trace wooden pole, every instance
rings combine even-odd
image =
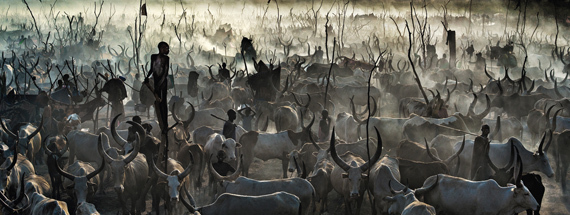
[[[451,68],[455,68],[456,64],[456,46],[455,31],[449,30],[447,32],[448,36],[447,38],[447,42],[449,49],[450,57],[450,61],[449,61]]]

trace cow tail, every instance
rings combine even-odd
[[[312,199],[311,201],[313,215],[316,211],[316,196],[314,188],[313,187],[312,194]]]

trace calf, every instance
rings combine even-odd
[[[418,200],[415,195],[414,191],[406,189],[399,191],[394,191],[391,185],[391,180],[389,180],[388,185],[390,187],[391,193],[395,195],[391,197],[384,197],[384,201],[385,200],[392,203],[388,210],[388,214],[414,215],[436,215],[436,211],[434,207]],[[424,189],[429,189],[435,185],[434,183],[432,186]]]

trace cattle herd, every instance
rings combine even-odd
[[[564,4],[553,1],[370,1],[366,3],[346,1],[257,1],[214,5],[189,1],[134,1],[130,3],[97,0],[93,5],[64,0],[6,1],[0,16],[0,120],[0,214],[379,214],[568,214],[567,174],[570,161],[570,53],[569,22]],[[170,61],[150,61],[164,40],[169,49],[159,56]],[[166,98],[150,88],[166,81]],[[158,116],[169,118],[166,127]],[[154,104],[167,104],[168,109],[158,108]],[[154,80],[163,72],[166,79]],[[114,15],[124,5],[122,14]]]

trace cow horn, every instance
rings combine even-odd
[[[313,135],[309,135],[309,138],[312,144],[317,150],[318,151],[322,150],[322,149],[314,140],[312,136]]]
[[[366,162],[362,165],[360,167],[361,171],[364,172],[368,170],[368,168],[376,163],[380,157],[382,150],[382,140],[380,134],[376,126],[374,127],[376,132],[378,141],[376,151],[372,158],[370,158],[370,160]]]
[[[4,170],[9,172],[10,171],[12,170],[17,162],[18,158],[19,151],[17,145],[18,147],[18,143],[17,142],[13,145],[14,149],[13,148],[14,152],[13,158],[10,164],[7,168],[4,169],[0,167],[0,170]],[[8,160],[7,158],[6,160]]]
[[[72,181],[74,181],[76,177],[76,176],[72,175],[74,174],[69,173],[62,169],[61,168],[57,162],[55,162],[56,169],[58,173],[66,178],[67,178]]]
[[[451,162],[451,161],[457,157],[459,157],[460,153],[463,151],[465,144],[465,135],[463,138],[462,144],[460,148],[457,152],[458,153],[456,153],[444,161],[449,167]]]
[[[376,101],[374,97],[370,96],[370,97],[373,101],[373,105],[374,105],[371,114],[370,112],[370,117],[374,116],[376,114],[377,110],[377,105]]]
[[[487,77],[491,80],[495,80],[494,79],[489,73],[487,69],[486,64],[485,65],[485,73]]]
[[[557,125],[557,116],[559,112],[563,110],[562,108],[558,110],[557,110],[554,115],[552,121],[551,129],[552,131],[556,131]]]
[[[335,129],[333,126],[333,130],[331,135],[330,146],[330,150],[331,156],[336,164],[342,169],[345,171],[347,171],[350,169],[350,165],[349,165],[339,157],[336,151],[335,144],[336,140],[335,139]]]
[[[394,190],[391,184],[391,180],[392,182],[391,178],[388,183],[388,184],[390,191],[393,195],[402,194],[405,192],[403,191],[407,189],[405,188],[401,190],[397,190],[399,191]]]
[[[41,119],[40,124],[33,133],[31,133],[27,138],[28,143],[32,138],[40,132],[43,126],[44,118],[42,115]]]
[[[468,111],[468,115],[475,116],[473,115],[477,115],[474,112],[474,108],[477,103],[477,97],[478,97],[474,92],[473,94],[474,98],[472,102],[469,107]]]
[[[240,175],[241,171],[240,172],[241,168],[241,164],[243,161],[243,153],[242,155],[241,153],[240,158],[237,162],[237,166],[236,167],[235,172],[234,172],[227,178],[231,181],[235,181]]]
[[[171,111],[170,109],[173,118],[175,121],[175,122],[179,123],[180,121],[180,120],[176,114],[175,111],[176,102],[172,102],[174,103],[171,106]]]
[[[140,136],[137,134],[135,135],[135,139],[134,150],[122,161],[126,164],[130,163],[131,161],[135,159],[139,152],[140,146]]]
[[[552,124],[550,122],[550,113],[552,109],[557,105],[555,104],[550,107],[548,109],[544,115],[545,119],[546,124],[547,122],[547,127],[551,128],[552,126]]]
[[[116,130],[116,122],[120,115],[123,115],[121,114],[117,114],[113,119],[111,125],[111,133],[114,140],[122,147],[128,142],[125,140],[119,135],[118,134]]]
[[[515,148],[514,143],[511,139],[510,143],[511,147],[510,158],[510,160],[508,164],[502,168],[502,169],[506,170],[511,168],[514,163],[515,159],[516,159],[515,150],[516,146]]]
[[[146,140],[147,137],[145,129],[142,126],[142,125],[136,122],[132,121],[128,121],[125,123],[127,123],[134,127],[136,132],[140,135],[142,141]]]
[[[157,175],[164,179],[168,178],[170,176],[160,170],[156,165],[154,159],[150,158],[148,159],[151,159],[151,162],[154,170]]]
[[[29,205],[29,199],[27,195],[25,193],[24,182],[26,177],[26,173],[24,171],[20,177],[20,192],[18,196],[14,201],[10,201],[10,205],[18,205],[24,198],[24,196],[27,200],[28,205],[25,208],[26,208],[31,205]],[[14,210],[16,211],[20,211],[24,210],[24,208]],[[5,199],[9,201],[7,198]]]
[[[415,190],[414,194],[417,196],[420,196],[428,192],[432,189],[438,184],[439,179],[439,175],[440,174],[436,175],[435,181],[430,185],[426,187],[425,185],[428,181],[429,180],[433,178],[433,176],[429,177],[424,183],[424,186]]]
[[[482,119],[490,112],[491,106],[491,102],[489,97],[486,93],[485,95],[486,99],[486,108],[483,112],[479,114],[474,116],[477,119]]]
[[[363,120],[359,119],[357,114],[355,110],[355,106],[353,100],[353,98],[351,98],[350,101],[351,108],[354,120],[359,124],[362,124],[363,122]]]
[[[546,152],[548,151],[546,150],[548,150],[551,143],[552,143],[553,135],[553,130],[550,130],[549,140],[545,147],[544,147],[543,151]]]
[[[195,116],[196,110],[195,112],[195,107],[190,102],[186,102],[190,105],[192,112],[188,120],[184,121],[184,124],[183,125],[186,130],[190,124],[193,120]]]
[[[108,163],[112,163],[110,162],[116,161],[116,160],[109,156],[103,147],[102,140],[103,138],[107,144],[108,142],[108,138],[106,134],[102,133],[100,133],[98,139],[98,147],[101,148],[103,153],[102,153],[104,160]]]
[[[442,161],[441,159],[432,154],[430,150],[429,145],[426,138],[424,138],[424,140],[428,156],[433,160],[436,161]]]
[[[2,118],[0,116],[0,123],[4,131],[12,137],[12,138],[17,139],[18,139],[18,135],[14,134],[11,130],[7,129],[7,128]]]
[[[192,168],[191,168],[193,164],[193,162],[189,162],[188,166],[183,170],[183,172],[178,175],[178,179],[181,180],[183,180],[190,172]],[[193,161],[194,159],[193,155],[191,151],[188,151],[190,159],[190,161]]]
[[[470,78],[469,77],[470,82],[467,93],[470,92],[474,92],[473,85],[473,80]]]
[[[497,83],[499,90],[499,94],[497,95],[502,96],[503,94],[503,89],[501,85],[500,81],[495,82]]]
[[[313,116],[311,122],[305,127],[303,127],[303,131],[307,130],[310,131],[313,124],[314,124],[315,118],[315,114],[313,113],[312,112]]]
[[[182,186],[185,193],[190,202],[188,202],[182,197],[181,199],[183,204],[189,211],[192,214],[196,212],[195,206],[195,202],[193,198],[189,192],[187,191],[186,186]]]
[[[531,85],[530,88],[525,92],[528,94],[529,94],[534,90],[535,84],[535,80],[533,80]],[[524,84],[524,81],[523,82]]]
[[[42,145],[41,145],[44,150],[44,152],[48,155],[50,155],[54,153],[50,150],[48,148],[46,145],[46,141],[49,139],[50,135],[48,134],[42,142]]]
[[[67,135],[63,135],[63,136],[65,140],[64,148],[58,153],[61,155],[62,155],[68,150],[69,146],[69,141],[67,137]]]
[[[101,163],[99,166],[95,171],[90,173],[86,176],[87,180],[89,180],[94,177],[98,174],[104,169],[105,165],[105,162],[103,159]],[[102,150],[103,151],[101,147],[98,147],[98,153],[104,160]]]
[[[543,150],[544,142],[546,136],[546,132],[544,132],[543,136],[539,145],[538,152],[537,150],[538,154],[542,155],[544,152]]]
[[[562,95],[559,91],[557,85],[557,81],[554,81],[554,90],[556,94],[559,98],[564,98],[564,96],[562,96]]]

